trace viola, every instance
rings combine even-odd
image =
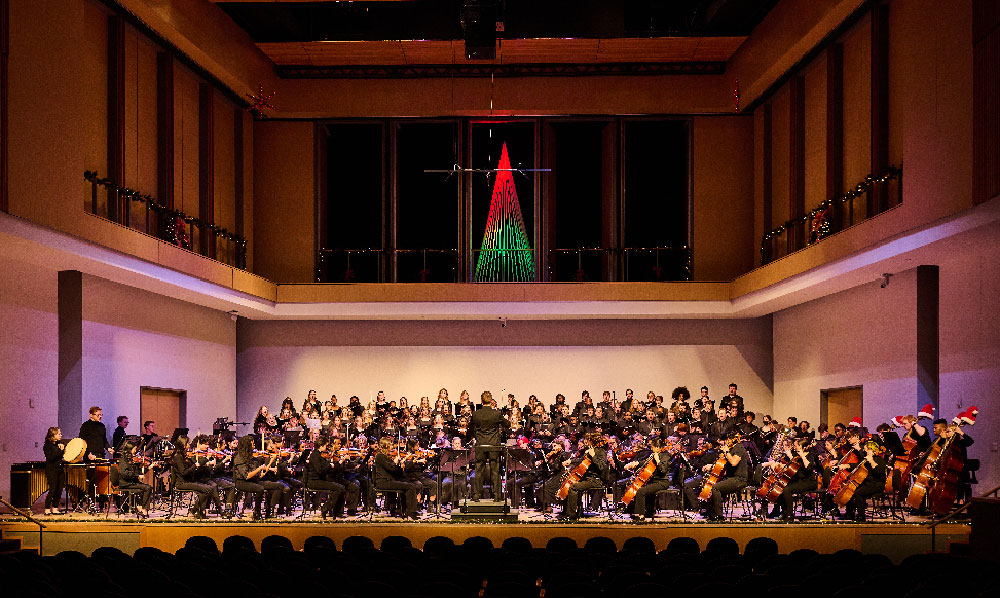
[[[727,455],[727,451],[723,450],[706,477],[701,491],[697,499],[705,501],[709,499],[712,493],[714,486],[720,479],[728,462]],[[732,447],[734,443],[741,441],[741,437],[738,433],[735,438],[726,441],[725,445],[725,449]]]

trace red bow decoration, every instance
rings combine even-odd
[[[430,270],[426,268],[424,268],[419,272],[421,280],[422,284],[423,283],[427,282],[427,278],[430,274]]]
[[[353,270],[354,269],[348,268],[345,271],[344,278],[344,282],[349,282],[355,279],[355,274]]]
[[[258,95],[246,94],[251,101],[251,104],[245,109],[259,119],[266,116],[264,113],[265,109],[275,110],[275,107],[268,101],[275,95],[275,91],[265,96],[263,93],[262,85],[259,85]]]
[[[576,281],[579,282],[584,282],[585,272],[583,269],[579,269],[576,273]]]
[[[662,267],[658,266],[653,266],[652,269],[656,276],[657,281],[661,280],[662,276]]]

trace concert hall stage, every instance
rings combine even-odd
[[[575,539],[581,547],[589,537],[604,536],[613,539],[619,547],[629,537],[642,536],[652,538],[658,550],[664,549],[672,538],[684,536],[695,538],[703,548],[711,538],[722,536],[734,537],[742,549],[750,539],[760,536],[772,537],[784,554],[804,547],[828,554],[845,548],[887,555],[897,562],[909,555],[931,551],[931,529],[922,522],[873,522],[863,523],[816,521],[788,524],[741,521],[712,523],[674,518],[643,524],[592,517],[576,522],[523,518],[520,522],[507,524],[457,523],[444,519],[403,522],[397,519],[381,518],[372,521],[360,518],[325,522],[321,520],[278,520],[263,522],[219,520],[157,519],[138,521],[133,518],[92,518],[76,515],[40,519],[46,526],[42,540],[43,555],[52,555],[64,550],[75,550],[89,555],[97,547],[114,546],[131,555],[137,548],[151,546],[171,553],[182,547],[190,536],[201,535],[214,538],[219,545],[230,535],[248,536],[259,546],[262,538],[273,534],[285,536],[300,550],[308,537],[316,535],[330,536],[340,548],[344,538],[359,535],[371,538],[377,547],[386,536],[407,536],[418,549],[429,537],[446,536],[459,543],[472,536],[488,537],[498,547],[508,536],[526,537],[535,547],[543,547],[553,537],[563,536]],[[5,538],[22,538],[24,548],[39,548],[39,530],[37,525],[4,514],[0,520],[0,530]],[[936,550],[947,550],[950,542],[966,542],[970,531],[968,523],[940,524],[936,531]]]

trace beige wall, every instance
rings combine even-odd
[[[8,421],[0,433],[0,493],[8,497],[10,463],[43,460],[41,449],[48,426],[58,426],[58,332],[57,273],[29,264],[0,257],[0,339],[0,379],[4,387],[0,395],[0,407],[8,416]],[[9,417],[16,414],[16,425]]]
[[[367,402],[370,392],[385,390],[390,399],[432,397],[444,386],[455,398],[463,388],[477,397],[484,390],[512,392],[523,405],[531,393],[548,405],[559,392],[572,399],[587,388],[594,397],[607,388],[621,400],[627,387],[642,395],[649,389],[666,396],[679,384],[694,390],[706,384],[713,395],[723,395],[729,383],[736,380],[750,410],[771,411],[771,318],[750,320],[592,321],[510,321],[505,329],[492,322],[470,321],[438,322],[341,322],[241,321],[238,330],[238,389],[239,417],[252,417],[260,406],[277,407],[286,395],[300,402],[308,389],[316,389],[324,399],[335,393],[343,404],[353,394]]]
[[[315,217],[314,126],[311,122],[257,121],[253,133],[254,157],[253,165],[255,198],[254,207],[254,256],[255,272],[277,283],[310,282],[315,281]]]
[[[235,417],[235,343],[236,339],[235,324],[226,313],[167,298],[91,276],[84,276],[83,293],[83,409],[96,404],[104,409],[109,433],[114,429],[115,417],[126,414],[135,425],[128,430],[138,434],[140,386],[187,390],[187,425],[193,434],[199,431],[211,433],[212,423],[219,417]]]

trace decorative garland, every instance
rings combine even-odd
[[[902,167],[890,166],[885,174],[880,177],[876,178],[869,174],[851,190],[841,196],[825,200],[808,213],[798,218],[789,220],[764,235],[761,246],[761,254],[764,255],[766,242],[796,224],[808,222],[810,218],[814,219],[810,232],[810,242],[816,242],[830,233],[829,217],[833,208],[839,204],[843,204],[865,193],[876,184],[883,184],[902,176]]]
[[[172,209],[160,203],[150,195],[125,187],[120,187],[107,178],[100,178],[96,171],[84,171],[84,179],[90,183],[104,187],[111,191],[115,191],[121,196],[129,200],[147,205],[164,223],[164,231],[163,240],[187,249],[191,249],[190,238],[185,229],[184,224],[190,224],[198,227],[202,230],[207,229],[217,238],[222,237],[236,244],[240,252],[240,263],[243,263],[247,244],[246,239],[228,231],[224,228],[205,222],[198,218],[189,216],[178,210]]]

